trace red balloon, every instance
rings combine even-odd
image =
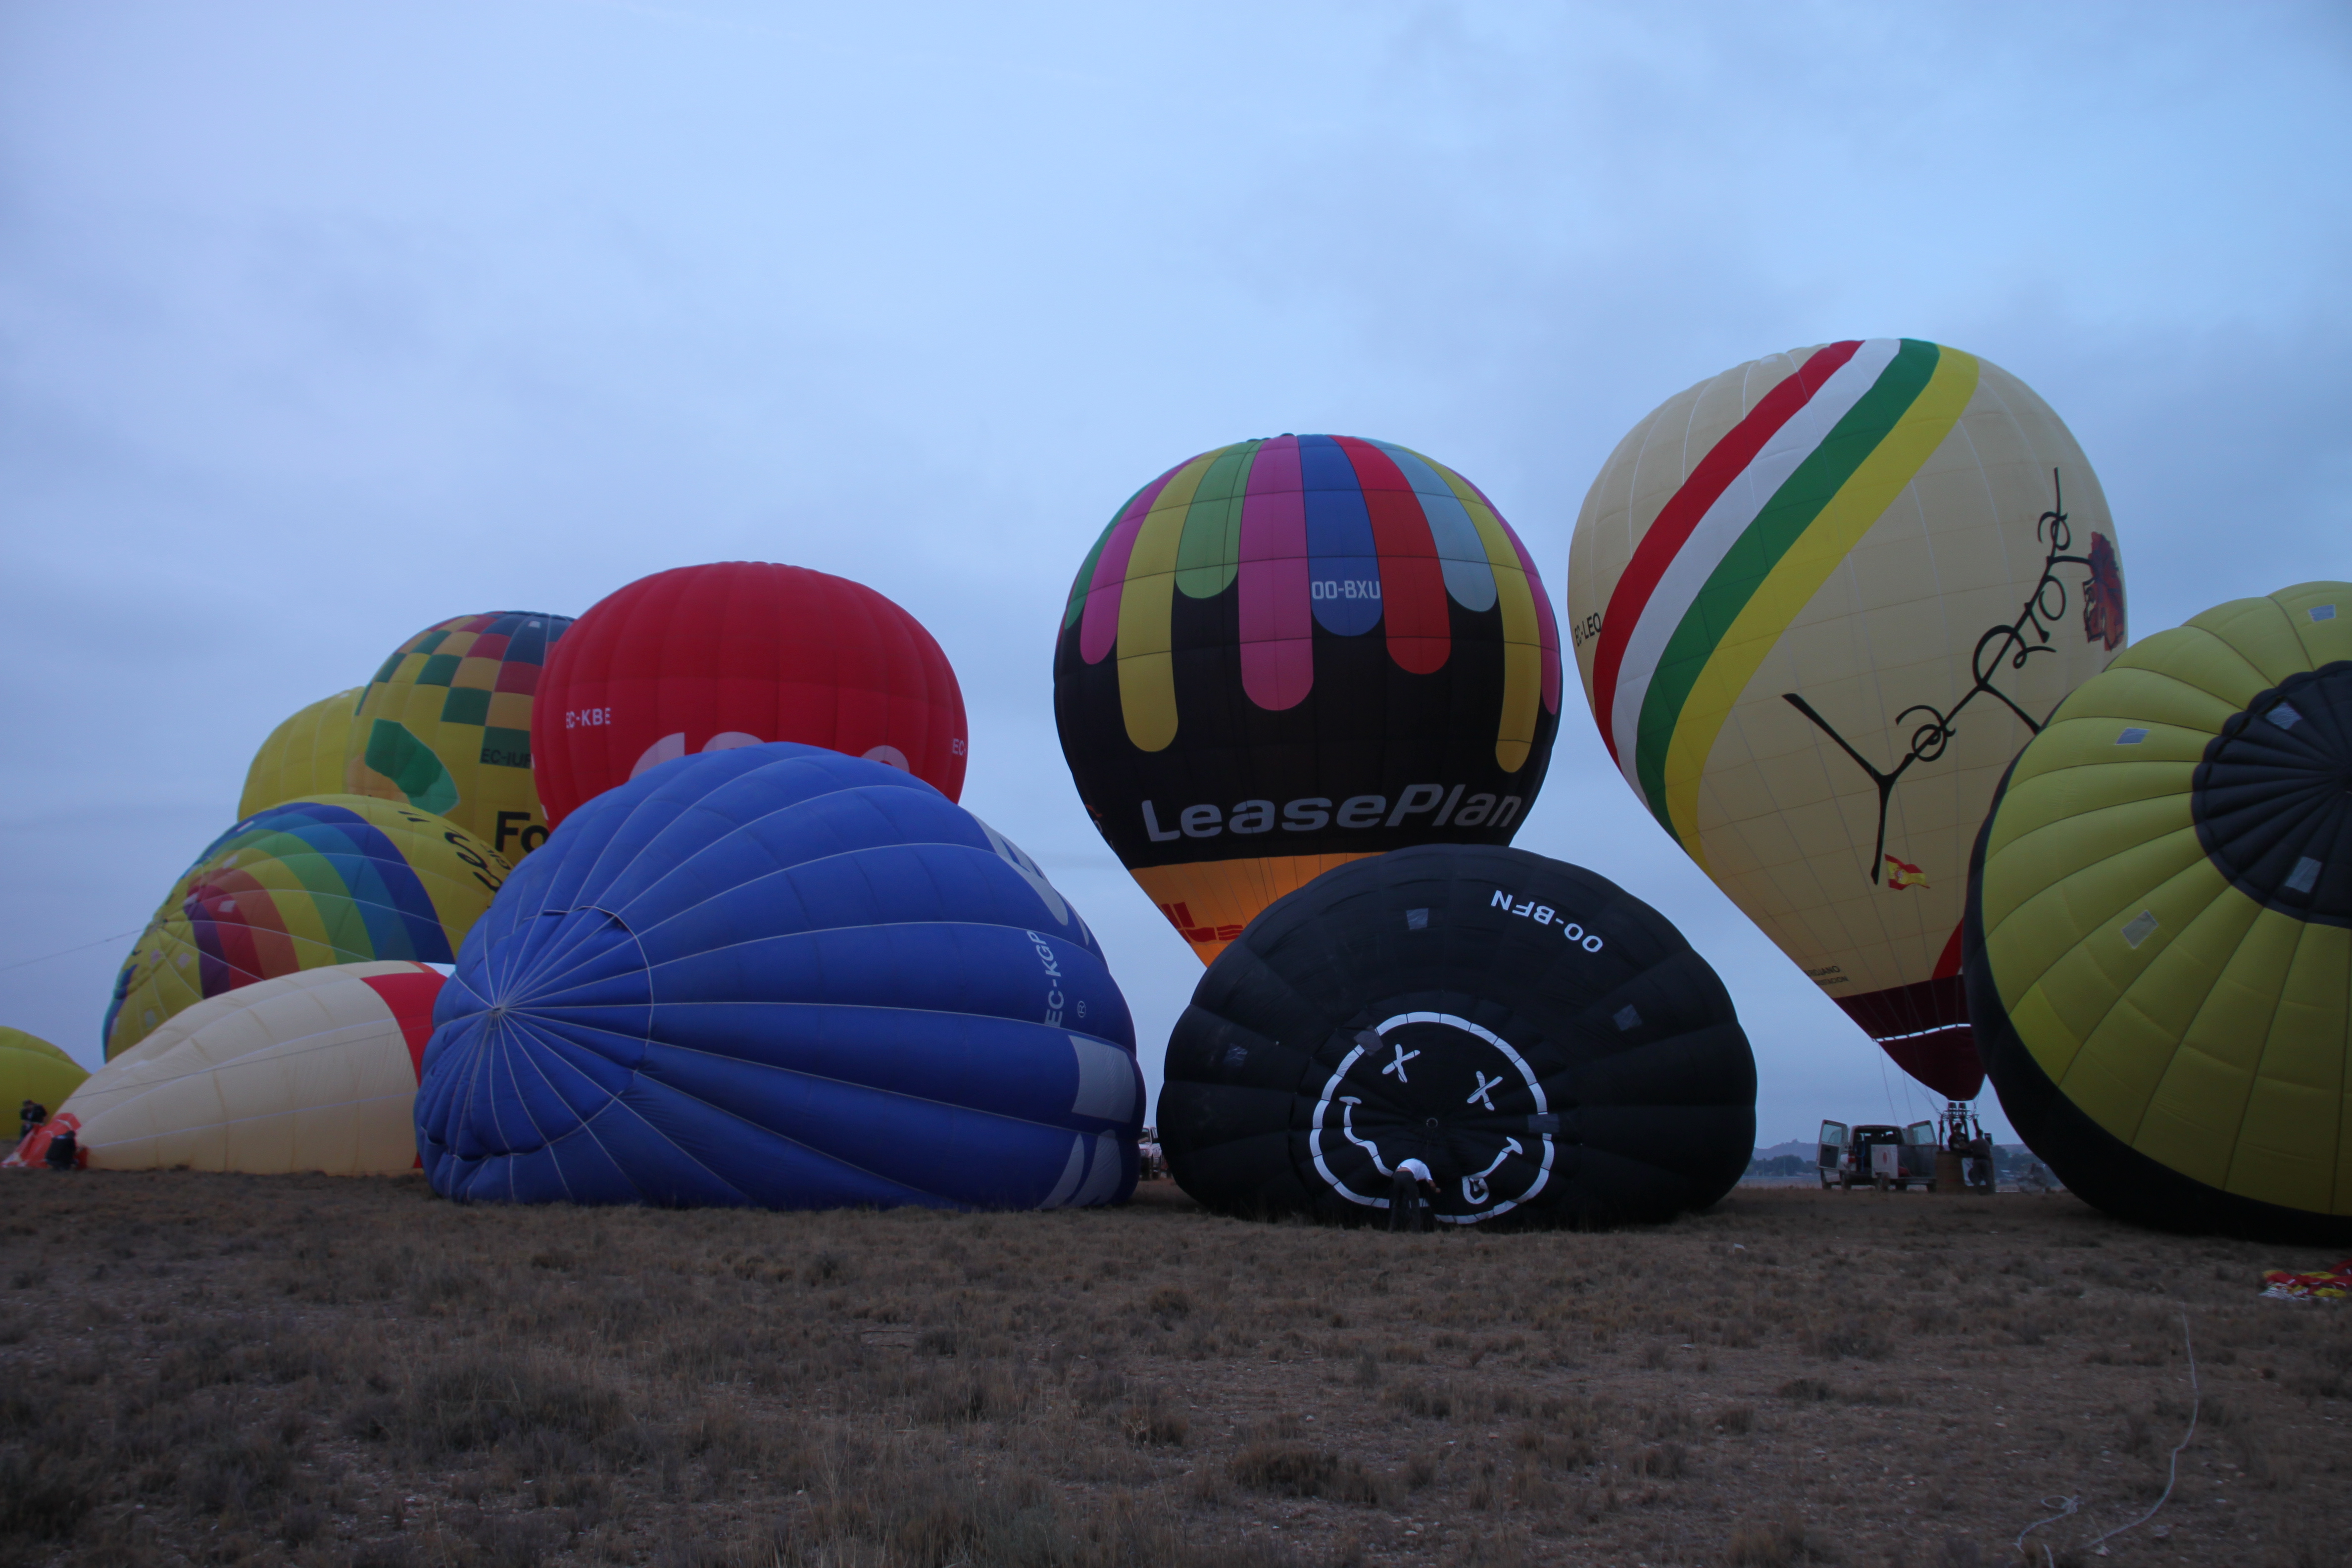
[[[590,798],[661,763],[689,753],[783,740],[814,745],[899,766],[957,800],[966,768],[967,728],[960,688],[947,658],[922,625],[888,598],[855,582],[786,564],[732,562],[673,569],[635,581],[595,604],[552,647],[533,702],[530,760],[541,799],[552,826]]]

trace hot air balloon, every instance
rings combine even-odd
[[[845,1205],[1044,1208],[1124,1202],[1135,1183],[1142,1099],[1129,1011],[1085,922],[1022,851],[918,777],[812,746],[772,743],[688,756],[590,800],[521,868],[467,943],[439,1005],[416,1110],[418,1145],[435,1191],[462,1200],[816,1208]]]
[[[186,1007],[90,1078],[59,1110],[77,1117],[79,1145],[92,1169],[192,1169],[260,1173],[394,1174],[415,1169],[414,1103],[420,1063],[443,976],[420,963],[370,963],[312,967],[240,987]]]
[[[1587,495],[1573,537],[1567,605],[1580,674],[1601,739],[1643,804],[1720,888],[1908,1073],[1949,1099],[1971,1099],[1983,1082],[1962,994],[1959,934],[1969,846],[2002,769],[2069,690],[2105,666],[2126,637],[2123,581],[2114,527],[2096,478],[2063,424],[2029,388],[1990,363],[1929,342],[1889,339],[1843,342],[1751,361],[1661,405],[1620,443]]]
[[[1343,437],[1284,435],[1206,451],[1165,472],[1118,509],[1078,571],[1064,615],[1055,661],[1055,712],[1064,752],[1086,808],[1119,859],[1206,963],[1271,901],[1343,861],[1423,842],[1507,844],[1542,785],[1557,724],[1560,673],[1553,612],[1529,555],[1493,505],[1461,475],[1398,445]]]
[[[55,1044],[21,1030],[0,1026],[0,1114],[11,1113],[22,1101],[29,1100],[53,1111],[90,1075]]]
[[[966,766],[967,731],[961,689],[945,656],[922,625],[886,596],[854,582],[785,564],[735,562],[673,569],[632,583],[595,604],[581,617],[550,662],[532,730],[534,769],[551,822],[560,822],[584,801],[677,757],[781,741],[817,745],[908,771],[956,799]]]
[[[200,1001],[264,979],[324,965],[393,960],[446,963],[510,870],[504,858],[446,820],[406,806],[360,796],[331,795],[282,803],[237,823],[213,843],[174,883],[120,972],[102,1028],[109,1060],[122,1054],[177,1013]]]
[[[499,612],[446,619],[407,640],[384,661],[354,709],[345,779],[334,788],[404,804],[444,817],[510,859],[519,859],[545,839],[548,828],[533,777],[530,744],[534,697],[550,653],[572,623],[569,617],[526,612]]]
[[[1724,985],[1669,921],[1644,903],[1591,871],[1503,847],[1424,846],[1347,863],[1272,905],[1210,965],[1171,1037],[1156,1124],[1175,1180],[1203,1205],[1229,1212],[1368,1219],[1387,1209],[1392,1172],[1405,1159],[1423,1159],[1440,1185],[1434,1217],[1447,1224],[1601,1225],[1655,1221],[1717,1201],[1741,1177],[1752,1154],[1756,1080],[1752,1054]]]
[[[2223,605],[2136,646],[2071,695],[2014,761],[1979,837],[1969,885],[1967,977],[1971,1012],[2001,1104],[2026,1142],[2076,1194],[2120,1216],[2153,1226],[2343,1247],[2352,1237],[2352,583],[2316,582]]]
[[[277,726],[257,753],[248,770],[237,810],[240,819],[294,798],[344,791],[352,716],[366,688],[354,688],[307,705]]]

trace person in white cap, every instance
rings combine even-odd
[[[1431,1169],[1420,1158],[1410,1158],[1400,1163],[1393,1173],[1389,1221],[1390,1231],[1423,1232],[1433,1229],[1433,1219],[1429,1205],[1438,1192]]]

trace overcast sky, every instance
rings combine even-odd
[[[294,708],[364,679],[394,645],[444,616],[509,607],[572,614],[645,573],[718,558],[782,560],[858,578],[916,613],[955,661],[971,713],[968,805],[1034,854],[1098,930],[1135,1012],[1148,1076],[1200,969],[1087,825],[1055,741],[1049,656],[1068,580],[1113,508],[1192,452],[1274,430],[1332,431],[1404,442],[1469,474],[1517,526],[1559,597],[1584,489],[1623,431],[1676,390],[1759,353],[1853,335],[1925,336],[1987,356],[2032,384],[2073,426],[2108,492],[2141,637],[2223,599],[2352,571],[2351,308],[2352,31],[2342,5],[827,5],[564,1],[190,5],[12,0],[0,5],[0,1016],[95,1063],[108,985],[135,931],[192,856],[230,822],[253,749]],[[1607,763],[1571,672],[1549,783],[1517,844],[1599,869],[1664,910],[1727,977],[1759,1054],[1760,1142],[1929,1105],[1672,846]]]

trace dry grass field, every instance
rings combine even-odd
[[[8,1289],[0,1293],[0,1561],[15,1563],[679,1564],[964,1565],[1484,1563],[2011,1564],[2018,1531],[2074,1496],[2080,1510],[2030,1536],[2033,1563],[2086,1562],[2084,1543],[2153,1501],[2191,1407],[2181,1316],[2193,1329],[2202,1406],[2177,1491],[2155,1521],[2107,1543],[2116,1557],[2154,1563],[2337,1564],[2352,1539],[2352,1312],[2258,1298],[2260,1269],[2330,1260],[2125,1229],[2065,1196],[1980,1198],[1742,1188],[1710,1214],[1632,1234],[1406,1237],[1216,1219],[1159,1183],[1126,1211],[995,1215],[456,1208],[417,1182],[27,1173],[0,1185]]]

